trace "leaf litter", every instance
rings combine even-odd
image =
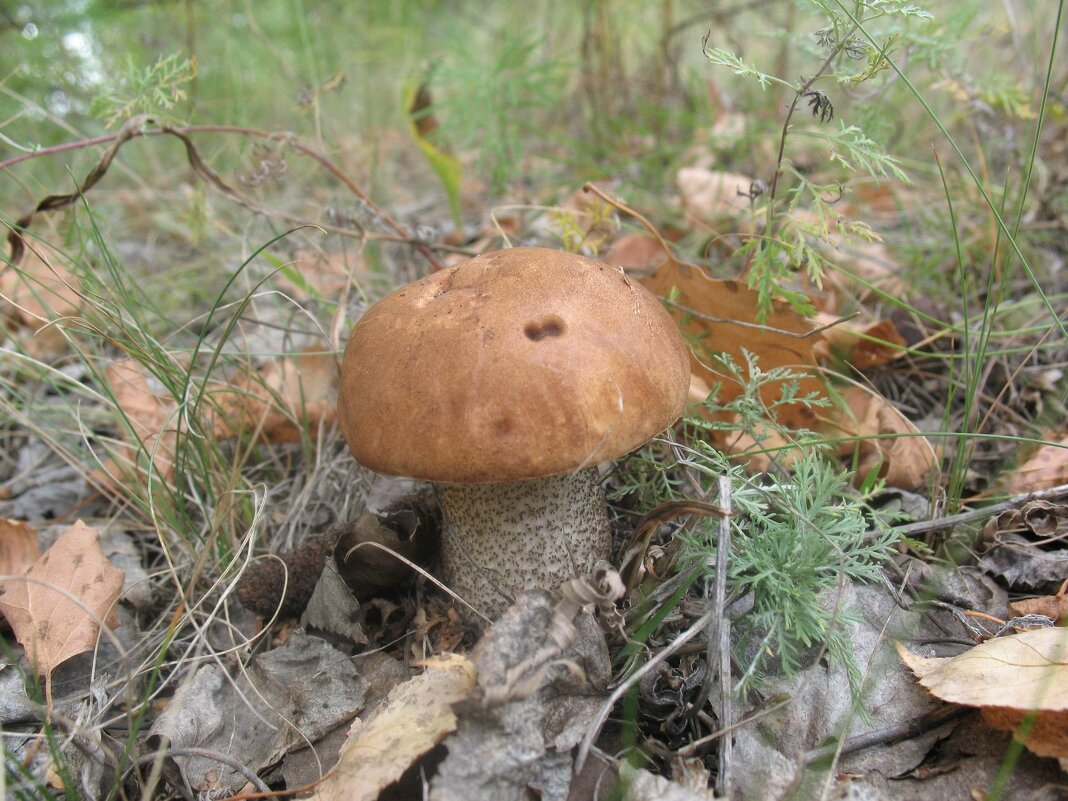
[[[901,557],[889,571],[894,587],[843,587],[826,601],[828,611],[844,604],[855,613],[844,634],[861,661],[868,692],[862,712],[842,689],[852,679],[819,652],[799,677],[772,677],[753,697],[735,699],[744,710],[735,736],[716,731],[718,708],[709,699],[714,632],[642,685],[636,717],[606,731],[597,763],[604,771],[593,786],[571,781],[571,750],[613,682],[608,655],[622,647],[612,626],[598,627],[589,609],[562,613],[558,596],[526,596],[464,656],[445,653],[414,661],[415,679],[400,660],[383,655],[374,668],[364,649],[382,646],[389,616],[409,638],[399,650],[409,655],[463,647],[473,639],[425,580],[385,576],[358,601],[347,591],[342,569],[325,557],[304,575],[285,566],[282,581],[295,579],[311,596],[296,631],[281,593],[245,619],[216,585],[202,598],[227,610],[241,646],[206,665],[184,664],[178,689],[166,688],[152,730],[172,784],[211,794],[247,791],[250,771],[292,789],[303,781],[322,797],[385,797],[402,786],[422,792],[418,774],[426,773],[431,798],[603,797],[604,779],[630,798],[708,798],[717,749],[725,739],[733,743],[734,775],[749,799],[825,780],[827,763],[841,776],[867,776],[890,797],[886,777],[923,793],[925,775],[975,766],[961,751],[946,765],[935,765],[968,726],[942,716],[900,665],[888,662],[886,640],[977,636],[973,616],[1002,614],[1004,588],[984,596]],[[829,368],[885,375],[906,360],[910,339],[893,319],[869,318],[858,324],[804,316],[782,306],[758,323],[755,294],[737,279],[713,280],[706,270],[663,255],[661,244],[639,234],[613,238],[614,226],[601,219],[580,246],[609,249],[606,258],[652,274],[647,277],[698,345],[692,394],[699,403],[720,383],[720,401],[739,397],[742,387],[706,357],[726,353],[743,366],[750,352],[765,370],[779,365],[799,371],[802,387],[837,403],[812,415],[805,405],[780,407],[779,423],[841,439],[838,456],[860,473],[906,491],[923,488],[936,474],[940,456],[905,410],[875,386],[828,378]],[[268,449],[277,468],[310,438],[331,436],[336,362],[332,353],[295,347],[283,357],[241,366],[206,388],[215,408],[206,430],[237,448],[251,440]],[[1014,610],[1028,616],[1063,609],[1062,543],[1057,539],[1063,506],[1027,507],[990,519],[989,549],[978,568],[1014,591],[1061,590]],[[119,460],[173,480],[177,405],[138,364],[115,360],[106,372],[123,417]],[[755,181],[701,166],[678,173],[681,209],[707,233],[735,235],[747,227]],[[316,302],[351,285],[353,272],[335,254],[316,261],[302,254],[285,279],[291,293]],[[882,243],[858,246],[832,242],[861,281],[897,293],[896,259]],[[1021,492],[1058,480],[1059,455],[1041,450],[1005,485]],[[699,587],[638,648],[651,658],[694,614]],[[789,467],[789,460],[762,461],[754,451],[791,444],[772,439],[718,441],[746,459],[752,471]],[[649,767],[672,775],[671,779],[617,761],[628,726],[642,734]],[[164,131],[184,139],[196,174],[250,208],[260,208],[203,165],[186,132],[167,127]],[[630,615],[652,593],[678,590],[662,575],[644,569],[646,580],[622,607]],[[859,283],[836,276],[823,291],[828,310],[842,299],[871,300]],[[694,764],[670,758],[665,745],[699,732],[709,739]],[[647,544],[648,567],[670,562],[673,530]],[[318,711],[315,698],[300,691],[310,674],[316,677],[315,691],[333,688],[335,701]],[[6,317],[16,329],[31,329],[45,317],[40,308],[28,317]],[[352,716],[359,715],[335,773],[328,773]],[[893,740],[903,721],[927,723],[929,729]],[[214,750],[230,761],[180,753],[186,746]],[[64,308],[60,288],[78,285],[61,277],[53,306],[74,311],[78,298]],[[280,610],[284,620],[266,631],[257,627]],[[170,549],[174,532],[161,532],[159,548]],[[381,571],[363,564],[360,585]],[[195,575],[215,557],[204,548]],[[729,250],[731,237],[716,237],[716,249]],[[118,144],[93,174],[106,172]],[[297,513],[322,513],[313,500]],[[781,387],[771,386],[763,402],[773,402]],[[22,270],[40,270],[27,253]],[[136,126],[126,126],[121,137],[141,135]],[[384,677],[376,691],[370,676],[379,670]],[[144,609],[126,594],[120,603]],[[924,572],[926,585],[910,583]]]

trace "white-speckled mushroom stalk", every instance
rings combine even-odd
[[[690,372],[688,354],[676,325],[654,296],[613,267],[586,258],[541,248],[518,248],[486,254],[403,287],[372,306],[351,331],[340,382],[339,422],[355,458],[372,470],[434,481],[439,487],[447,522],[443,544],[445,580],[467,602],[490,618],[498,616],[517,593],[528,588],[553,588],[610,554],[610,534],[606,507],[595,466],[635,449],[678,419],[686,401]]]
[[[442,543],[443,568],[450,588],[484,614],[495,615],[508,606],[508,598],[529,587],[552,588],[576,574],[586,573],[596,560],[608,558],[611,546],[611,532],[605,499],[596,467],[572,473],[525,481],[488,484],[440,484],[440,496],[448,527]]]

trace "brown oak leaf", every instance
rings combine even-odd
[[[94,648],[101,625],[116,625],[114,606],[121,592],[125,574],[108,562],[100,546],[99,533],[79,520],[66,531],[30,568],[24,577],[0,581],[0,610],[10,623],[18,642],[24,646],[28,658],[38,672],[46,677],[46,693],[51,701],[50,676],[55,667],[68,658]]]

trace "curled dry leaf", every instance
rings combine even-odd
[[[888,363],[901,354],[908,344],[891,319],[861,322],[849,321],[840,323],[822,332],[828,349],[838,357],[860,369],[867,369]],[[833,323],[836,318],[824,311],[816,316],[816,322],[821,325]]]
[[[213,421],[213,432],[222,439],[252,432],[271,442],[298,442],[306,431],[316,432],[320,426],[332,423],[336,415],[338,361],[335,353],[304,351],[291,358],[281,358],[268,362],[256,373],[242,373],[227,383],[214,385],[208,392],[219,407]]]
[[[116,625],[113,608],[123,587],[124,573],[109,564],[101,549],[98,532],[78,520],[30,568],[24,578],[1,581],[0,610],[8,620],[36,670],[48,678],[56,666],[68,658],[93,648],[102,624]]]
[[[1009,494],[1021,494],[1068,483],[1068,431],[1048,432],[1043,438],[1048,442],[1037,448],[1030,457],[1011,474],[1005,483],[1005,491]]]
[[[7,519],[0,519],[0,575],[18,576],[24,573],[39,556],[38,537],[36,530],[24,522]]]
[[[842,456],[857,455],[857,479],[862,481],[873,471],[891,487],[912,490],[924,486],[938,463],[934,449],[928,439],[884,397],[862,386],[855,385],[845,388],[840,395],[842,403],[833,415],[827,416],[824,427],[831,436],[845,436],[851,439],[838,445],[838,453]]]
[[[366,721],[356,721],[342,750],[337,767],[319,787],[314,797],[318,801],[372,801],[378,798],[382,790],[400,778],[407,768],[456,729],[457,721],[451,705],[465,698],[475,683],[474,665],[462,655],[447,654],[426,660],[424,673],[394,688],[385,701]]]
[[[1068,628],[1045,628],[989,640],[956,657],[946,658],[926,658],[913,653],[898,642],[897,649],[903,661],[911,668],[925,688],[941,700],[980,708],[986,721],[994,727],[1014,732],[1031,751],[1042,756],[1068,758]]]

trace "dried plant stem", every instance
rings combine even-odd
[[[128,120],[118,133],[45,148],[0,162],[0,169],[5,169],[26,160],[104,144],[111,145],[74,193],[46,197],[34,209],[19,219],[8,238],[11,262],[18,263],[24,250],[21,235],[37,213],[61,208],[78,200],[102,178],[121,146],[134,137],[170,134],[181,139],[186,148],[188,159],[195,172],[222,193],[249,209],[270,216],[271,211],[253,202],[224,181],[205,164],[189,136],[198,133],[231,133],[280,142],[315,161],[342,183],[396,235],[395,241],[413,245],[435,270],[444,267],[426,244],[410,237],[409,233],[386,212],[375,204],[361,187],[324,155],[299,141],[290,133],[269,132],[238,126],[212,125],[173,127],[149,115],[141,115]]]

